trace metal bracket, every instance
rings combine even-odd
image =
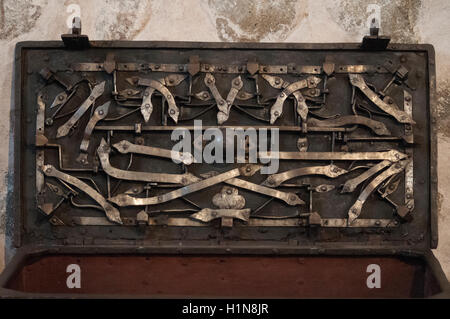
[[[76,50],[81,50],[90,47],[90,44],[89,39],[87,35],[82,35],[81,32],[81,21],[80,17],[74,17],[72,22],[72,26],[71,33],[69,34],[62,34],[61,37],[62,41],[63,41],[65,46],[69,49]]]
[[[374,18],[371,23],[370,31],[370,35],[368,36],[364,36],[361,46],[361,49],[365,50],[376,51],[385,50],[387,47],[391,39],[389,36],[380,36],[379,33],[379,22]]]

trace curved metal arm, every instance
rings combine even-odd
[[[64,181],[76,187],[88,195],[103,208],[108,219],[113,222],[120,224],[122,224],[122,221],[120,217],[120,212],[114,207],[109,203],[106,200],[102,195],[82,181],[77,178],[59,171],[51,165],[44,165],[42,168],[43,173],[47,176],[54,177]]]

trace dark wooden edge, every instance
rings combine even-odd
[[[430,222],[430,248],[437,248],[438,244],[438,185],[437,162],[438,155],[437,138],[437,113],[436,80],[435,51],[433,45],[423,45],[427,52],[428,63],[429,89],[429,95],[428,99],[429,103],[429,123],[430,147],[429,151],[430,161],[430,174],[429,178],[430,184]]]
[[[68,247],[64,246],[58,247],[38,247],[28,246],[19,249],[16,254],[0,276],[0,298],[43,298],[47,299],[60,298],[96,299],[105,298],[151,298],[164,299],[169,298],[173,299],[200,298],[209,298],[204,296],[144,295],[78,294],[51,294],[27,293],[5,288],[10,280],[15,276],[26,263],[31,258],[41,257],[46,255],[63,254],[106,255],[116,254],[121,255],[174,254],[172,249],[165,247],[149,247],[143,248],[135,247],[130,249],[130,247],[86,247],[88,246]],[[331,248],[326,251],[319,254],[311,254],[311,251],[300,251],[286,252],[286,255],[299,254],[306,254],[312,256],[360,256],[364,257],[375,256],[390,256],[394,257],[399,256],[419,258],[423,260],[439,284],[441,292],[431,298],[450,298],[450,285],[438,261],[430,250],[425,252],[410,250],[397,250],[389,248],[377,249],[335,249]],[[251,255],[274,255],[268,252],[264,252],[249,250],[244,247],[239,247],[242,251],[235,251],[238,253],[245,253]],[[191,247],[179,255],[184,255],[197,254],[205,249],[205,247]],[[223,296],[217,298],[239,298],[239,296]],[[278,299],[275,295],[273,299]]]

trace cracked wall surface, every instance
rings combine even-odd
[[[316,0],[263,0],[259,1],[241,0],[171,0],[130,0],[126,1],[112,0],[0,0],[0,107],[5,115],[10,112],[13,53],[15,42],[29,40],[59,40],[61,33],[67,32],[67,22],[79,7],[84,33],[94,40],[167,40],[190,41],[253,41],[276,42],[359,42],[367,32],[367,20],[378,12],[369,5],[378,5],[382,32],[392,36],[393,42],[408,43],[429,43],[434,45],[436,52],[438,108],[438,124],[439,231],[439,247],[435,252],[446,273],[450,278],[450,220],[449,216],[450,204],[450,172],[447,159],[450,155],[450,39],[447,34],[450,29],[450,2],[446,0],[363,0],[359,1],[345,0],[322,1]],[[0,269],[4,268],[5,252],[9,253],[9,235],[5,235],[6,222],[5,213],[5,200],[8,190],[8,168],[9,152],[7,144],[2,144],[0,154]],[[1,116],[0,121],[0,140],[10,140],[9,116]]]

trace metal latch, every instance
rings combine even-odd
[[[65,46],[69,49],[78,50],[85,49],[89,47],[90,47],[89,39],[87,35],[82,35],[81,32],[81,21],[80,17],[74,17],[72,22],[72,26],[71,33],[69,34],[62,34],[61,37],[62,41],[63,41]]]

